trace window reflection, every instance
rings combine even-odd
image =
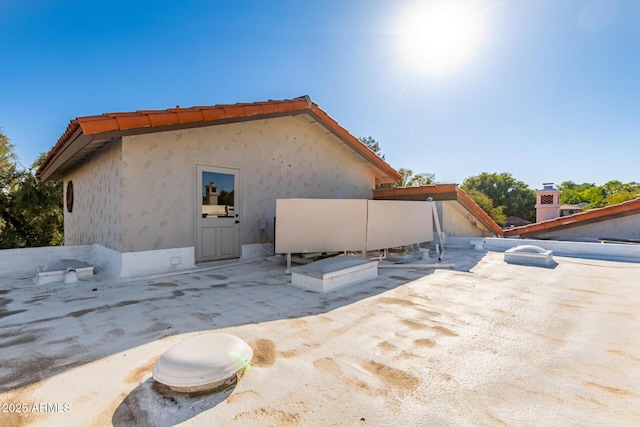
[[[235,213],[234,208],[234,200],[235,196],[234,185],[234,175],[230,174],[217,173],[213,172],[202,172],[202,218],[234,217]]]

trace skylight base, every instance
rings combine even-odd
[[[535,266],[550,266],[555,264],[553,257],[553,251],[544,249],[533,245],[522,245],[506,250],[504,257],[505,262],[515,264]]]
[[[291,282],[293,286],[312,291],[322,293],[331,291],[348,286],[360,281],[377,277],[378,273],[378,261],[372,261],[352,256],[340,256],[321,260],[302,266],[292,268],[292,275]]]

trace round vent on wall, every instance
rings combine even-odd
[[[73,187],[73,183],[71,180],[67,182],[66,197],[66,204],[67,212],[71,213],[73,209],[74,196]]]

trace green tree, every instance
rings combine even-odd
[[[640,196],[640,184],[635,182],[623,183],[617,180],[612,180],[601,186],[597,186],[592,183],[577,184],[571,181],[565,181],[558,187],[562,192],[560,202],[563,203],[573,204],[586,203],[584,209],[586,210],[603,207],[608,205],[621,203],[625,201],[632,200]]]
[[[531,190],[524,182],[516,180],[508,173],[488,173],[484,172],[479,175],[470,177],[464,180],[461,188],[469,194],[474,190],[484,194],[493,202],[494,207],[502,207],[504,215],[517,217],[532,221],[535,221],[535,206],[536,200],[535,191]]]
[[[470,189],[467,193],[471,199],[472,199],[494,220],[498,225],[503,226],[506,224],[506,216],[504,212],[504,206],[495,206],[493,201],[485,194],[479,191],[472,189]]]
[[[561,192],[560,203],[565,204],[573,204],[588,203],[592,200],[598,199],[602,199],[604,195],[601,188],[592,183],[577,184],[572,181],[566,181],[557,186]]]
[[[413,171],[410,169],[405,168],[401,168],[397,170],[401,177],[401,180],[396,183],[397,188],[398,187],[404,187],[408,186],[412,176],[413,176]]]
[[[418,186],[435,184],[435,174],[431,173],[426,173],[418,173],[413,175],[409,181],[408,185],[413,186]]]
[[[363,143],[370,149],[378,156],[384,160],[386,158],[385,157],[382,153],[381,148],[379,144],[373,137],[369,136],[367,137],[363,137],[357,138]]]
[[[12,243],[15,239],[15,230],[18,220],[14,215],[12,207],[13,205],[13,195],[18,183],[18,174],[17,159],[13,151],[14,147],[6,136],[0,131],[0,248],[8,248],[13,247]]]
[[[640,184],[635,182],[625,183],[615,180],[606,183],[602,186],[605,197],[604,204],[603,206],[614,204],[618,204],[626,201],[635,199],[640,196]]]
[[[403,178],[395,184],[396,187],[400,187],[417,186],[435,184],[435,174],[429,173],[420,173],[414,174],[413,170],[405,168],[401,168],[397,170],[401,177]]]
[[[43,152],[29,170],[20,167],[13,151],[14,147],[5,135],[0,132],[0,248],[13,248],[58,245],[64,244],[62,200],[62,182],[42,182],[37,180],[34,172],[46,156]]]

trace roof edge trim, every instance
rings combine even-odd
[[[36,172],[36,177],[41,180],[48,180],[62,164],[56,166],[56,161],[67,147],[81,136],[87,136],[87,144],[96,136],[106,134],[112,135],[117,134],[125,135],[155,128],[160,129],[170,126],[194,126],[201,122],[203,126],[233,121],[250,120],[309,113],[335,135],[368,161],[393,182],[401,179],[399,173],[343,127],[310,99],[308,94],[298,98],[262,102],[227,104],[184,108],[177,107],[165,110],[140,110],[133,112],[106,113],[98,116],[86,116],[73,119],[46,157]]]

